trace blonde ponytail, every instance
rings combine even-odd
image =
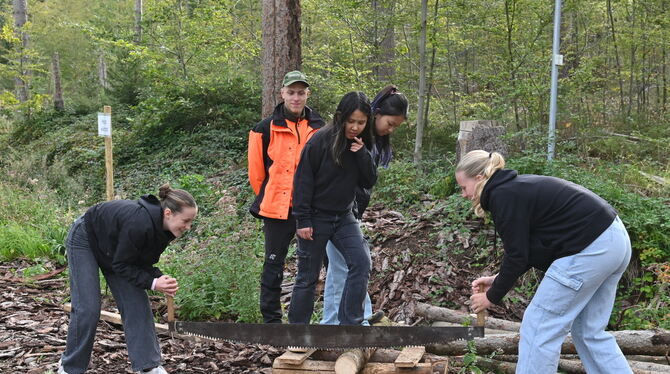
[[[458,164],[455,171],[464,173],[466,177],[473,178],[480,176],[484,177],[476,184],[474,197],[472,200],[475,214],[480,217],[484,217],[485,213],[481,205],[480,198],[484,187],[493,174],[498,170],[504,168],[505,164],[505,160],[501,154],[497,152],[489,152],[482,150],[473,150],[465,155]]]

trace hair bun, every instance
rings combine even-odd
[[[172,190],[169,183],[165,183],[159,187],[159,193],[158,195],[161,200],[165,199]]]

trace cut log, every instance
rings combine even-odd
[[[402,350],[400,354],[396,359],[394,363],[397,368],[404,368],[415,367],[419,362],[422,358],[426,350],[424,346],[419,346],[417,347],[407,347]]]
[[[440,327],[460,327],[463,325],[461,324],[452,322],[440,321],[436,321],[431,324],[431,326]],[[504,335],[512,333],[511,331],[493,329],[487,328],[485,331],[486,336],[495,335]]]
[[[284,364],[293,365],[300,365],[312,354],[317,350],[315,349],[310,349],[304,352],[297,352],[287,351],[280,356],[275,359],[275,361],[279,361]]]
[[[394,363],[401,352],[397,350],[387,349],[377,349],[370,357],[368,360],[368,364],[373,363]],[[424,361],[432,363],[434,371],[442,373],[447,372],[449,359],[447,357],[426,353],[423,357]],[[336,351],[322,350],[318,350],[310,357],[315,360],[334,361],[339,357],[340,353]]]
[[[668,355],[670,352],[670,344],[667,343],[670,339],[670,331],[661,329],[654,330],[632,330],[616,331],[610,332],[615,338],[619,346],[624,354],[636,354],[658,356]],[[478,354],[488,354],[493,352],[497,352],[501,354],[517,354],[518,350],[519,334],[510,334],[508,335],[496,335],[483,338],[476,338],[475,343]],[[432,353],[449,356],[462,355],[467,354],[467,342],[463,341],[454,341],[449,343],[436,345],[427,346],[427,350]],[[562,353],[569,354],[574,354],[576,351],[572,342],[572,337],[568,336],[562,347]]]
[[[477,357],[476,365],[477,367],[498,373],[510,374],[514,374],[516,370],[516,365],[517,364],[483,357]]]
[[[415,310],[415,314],[417,315],[433,321],[443,321],[461,324],[465,321],[474,320],[469,314],[445,308],[433,306],[429,304],[421,303],[417,303]],[[520,323],[496,318],[488,317],[485,322],[485,327],[493,329],[508,331],[518,332],[520,328]]]
[[[335,363],[335,373],[340,374],[357,374],[366,364],[369,358],[374,352],[375,349],[354,349],[343,352],[337,359]]]
[[[628,360],[629,366],[634,374],[662,374],[669,373],[670,367],[652,363]],[[566,359],[560,359],[559,362],[558,368],[563,371],[570,374],[588,374],[584,367],[580,360]]]
[[[410,368],[397,369],[393,363],[368,363],[361,372],[361,374],[428,374],[432,374],[433,370],[431,364],[425,363],[419,363],[416,367]]]

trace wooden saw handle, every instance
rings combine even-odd
[[[479,326],[485,326],[486,312],[486,310],[480,311],[482,312],[477,313],[477,320],[476,325]],[[479,287],[479,293],[484,292],[484,285],[480,284]]]
[[[167,295],[167,318],[168,322],[174,322],[175,320],[174,300],[173,296],[172,296]]]

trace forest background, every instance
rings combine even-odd
[[[566,61],[559,69],[556,160],[546,161],[551,50],[554,2],[546,0],[337,0],[302,0],[299,5],[301,24],[301,69],[308,75],[313,93],[308,104],[329,120],[340,97],[349,90],[361,90],[371,96],[391,82],[410,98],[410,119],[393,136],[395,159],[390,168],[382,171],[372,201],[402,212],[426,210],[426,201],[438,202],[453,213],[443,226],[479,239],[485,236],[464,222],[475,221],[468,204],[458,196],[453,171],[459,122],[466,120],[497,120],[506,127],[510,166],[522,172],[552,175],[578,182],[604,197],[617,208],[632,237],[635,256],[621,287],[612,323],[617,328],[670,327],[670,160],[667,149],[670,138],[670,56],[670,0],[564,0],[560,49]],[[96,133],[97,113],[111,104],[115,162],[115,191],[117,198],[135,198],[167,182],[193,192],[202,210],[194,231],[167,250],[160,267],[180,280],[180,318],[258,321],[258,282],[263,253],[260,223],[245,212],[253,195],[246,179],[246,146],[248,130],[262,118],[262,0],[0,0],[0,260],[29,259],[29,265],[15,269],[18,275],[28,277],[65,264],[63,242],[70,222],[90,205],[105,200],[104,142]],[[501,259],[484,240],[471,240],[482,266]],[[516,290],[531,296],[537,277],[525,278]],[[425,35],[425,64],[421,64],[421,35]],[[419,148],[415,138],[418,126],[425,128]],[[423,73],[427,90],[420,95],[419,84]],[[436,295],[435,304],[450,304]]]

